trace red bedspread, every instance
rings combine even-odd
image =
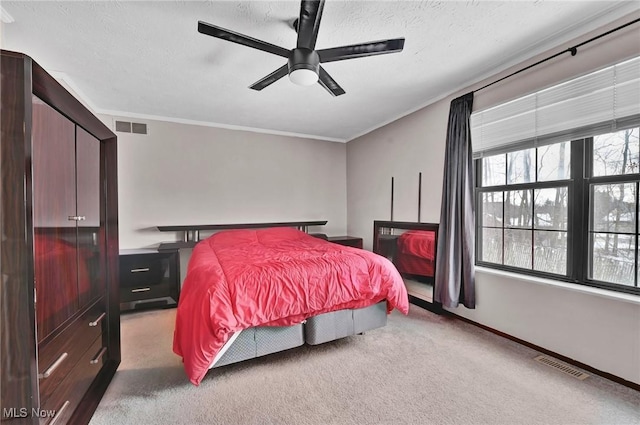
[[[407,315],[408,303],[406,290],[401,277],[393,265],[385,258],[365,250],[337,245],[289,228],[274,228],[261,230],[235,230],[220,232],[197,244],[190,259],[187,276],[183,284],[178,307],[173,347],[175,353],[182,356],[186,373],[196,386],[200,383],[217,353],[232,334],[243,329],[258,326],[286,326],[296,324],[311,316],[341,309],[365,307],[386,299],[388,312],[396,308]]]

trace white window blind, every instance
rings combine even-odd
[[[634,58],[488,109],[471,114],[471,129],[473,152],[478,153],[505,150],[522,142],[536,140],[541,144],[550,143],[560,138],[579,136],[583,137],[601,128],[605,131],[614,130],[627,119],[640,117],[640,57]]]

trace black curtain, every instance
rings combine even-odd
[[[438,235],[434,299],[447,307],[457,307],[461,301],[469,309],[475,308],[475,274],[474,259],[475,245],[474,184],[471,138],[469,122],[473,103],[473,92],[451,101],[447,134],[442,197],[441,212]]]

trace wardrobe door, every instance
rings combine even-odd
[[[36,293],[36,313],[38,342],[42,341],[78,310],[77,258],[76,211],[75,124],[33,95],[32,138],[33,217],[34,233],[34,270]]]
[[[85,306],[105,293],[105,266],[106,256],[104,226],[100,226],[103,220],[101,199],[104,192],[100,184],[101,178],[100,141],[78,126],[76,132],[77,205],[77,214],[82,219],[78,221],[78,285],[80,305]]]

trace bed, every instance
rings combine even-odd
[[[318,344],[385,325],[387,314],[395,308],[407,315],[408,298],[401,276],[389,260],[365,250],[334,244],[291,228],[270,228],[266,229],[243,229],[223,231],[197,243],[190,259],[177,310],[173,349],[183,360],[185,370],[192,384],[199,385],[210,368],[309,343]]]
[[[398,236],[396,254],[393,261],[399,272],[416,276],[433,277],[435,268],[435,253],[436,249],[435,244],[435,232],[431,231],[415,230],[408,230]]]

